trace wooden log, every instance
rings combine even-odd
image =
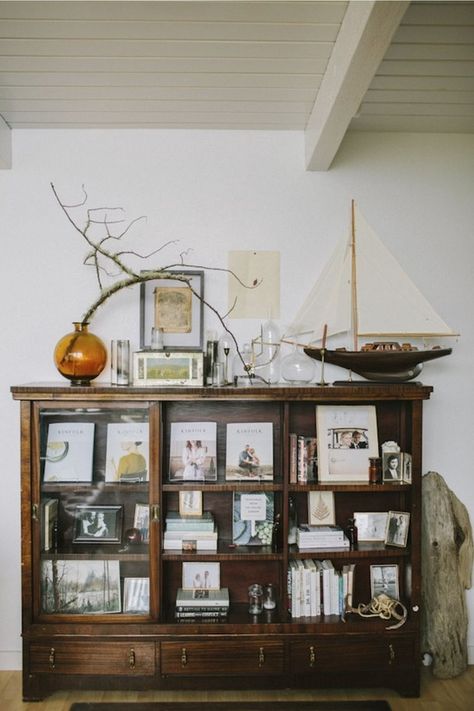
[[[442,476],[435,472],[428,472],[422,480],[422,650],[433,656],[433,675],[439,678],[452,678],[462,673],[467,668],[467,638],[468,620],[465,596],[465,589],[471,588],[474,550],[471,526],[467,509],[447,486]]]

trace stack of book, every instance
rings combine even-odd
[[[345,549],[350,547],[349,539],[345,535],[341,527],[337,526],[315,526],[307,524],[301,524],[297,530],[297,545],[299,550],[318,549]]]
[[[173,511],[169,511],[165,520],[165,529],[163,539],[163,549],[171,551],[184,551],[188,552],[199,551],[217,551],[217,544],[218,534],[214,519],[210,512],[205,512],[200,516],[182,516],[177,512]]]
[[[288,572],[288,611],[293,618],[306,617],[313,617],[323,615],[343,615],[352,605],[354,573],[355,564],[344,565],[340,571],[335,569],[331,560],[316,560],[307,559],[290,561]]]
[[[176,603],[176,618],[179,620],[193,620],[197,619],[218,620],[225,618],[229,610],[229,595],[228,588],[222,588],[218,590],[210,590],[202,589],[190,590],[179,588],[177,592]]]

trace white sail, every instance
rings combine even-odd
[[[355,211],[355,244],[358,335],[365,336],[421,337],[457,335],[435,311],[373,231],[360,213]],[[287,338],[309,342],[321,339],[326,323],[328,336],[351,331],[351,238],[340,241],[330,260],[286,333]]]

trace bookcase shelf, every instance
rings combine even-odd
[[[384,685],[411,697],[419,694],[421,579],[421,498],[422,408],[433,388],[417,384],[348,384],[335,386],[254,386],[215,388],[143,388],[102,385],[72,388],[68,384],[31,384],[12,387],[12,395],[21,405],[22,574],[24,675],[23,690],[25,700],[39,700],[59,689],[178,689],[366,687]],[[314,439],[317,433],[317,410],[320,405],[375,407],[378,442],[395,441],[412,456],[412,483],[375,484],[355,479],[290,483],[290,433]],[[405,625],[389,631],[389,621],[350,614],[291,617],[288,583],[290,564],[331,559],[337,572],[354,563],[353,607],[370,602],[372,589],[371,572],[387,567],[398,571],[399,597],[409,612]],[[409,534],[406,547],[361,541],[352,549],[300,549],[289,544],[290,500],[300,523],[307,523],[310,492],[333,492],[336,524],[344,528],[355,512],[409,512]],[[183,580],[183,564],[219,565],[220,587],[229,589],[230,605],[226,619],[175,619],[175,599]],[[271,423],[272,479],[230,480],[226,462],[228,425]],[[90,471],[81,470],[77,480],[45,480],[44,470],[50,425],[68,424],[76,432],[82,423],[94,424],[93,453]],[[182,492],[200,492],[203,511],[211,512],[218,534],[217,551],[163,550],[168,513],[179,512]],[[174,472],[181,455],[172,445],[171,434],[174,423],[204,426],[215,422],[215,439],[210,480],[177,480]],[[274,525],[272,545],[237,545],[234,527],[239,495],[264,494],[271,506]],[[146,475],[131,472],[132,481],[116,481],[111,473],[110,424],[118,431],[131,424],[131,431],[146,430]],[[254,616],[249,613],[248,587],[254,583],[271,584],[276,592],[276,609]],[[84,510],[97,527],[97,514],[106,512],[109,542],[88,540]],[[57,530],[53,530],[44,506],[57,507]]]

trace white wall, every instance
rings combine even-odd
[[[172,238],[181,240],[175,250],[166,250],[166,262],[183,249],[192,248],[196,263],[225,267],[228,249],[276,249],[281,251],[281,324],[290,321],[342,233],[348,230],[350,198],[354,197],[369,222],[444,319],[463,334],[450,357],[427,365],[422,380],[436,388],[432,398],[425,406],[424,469],[440,472],[474,517],[474,481],[472,475],[472,401],[474,390],[472,307],[474,303],[474,201],[472,195],[474,172],[474,136],[365,134],[349,136],[329,173],[304,172],[303,139],[299,133],[270,132],[112,131],[26,131],[13,133],[13,170],[0,172],[2,336],[1,340],[0,397],[3,458],[0,505],[0,668],[20,668],[19,459],[19,406],[9,397],[10,384],[58,379],[51,359],[54,345],[76,319],[80,318],[97,293],[93,272],[82,265],[86,247],[56,205],[49,184],[52,180],[67,202],[79,201],[82,182],[86,184],[92,206],[121,205],[131,218],[147,214],[148,220],[136,233],[137,248],[145,252]],[[126,336],[138,347],[138,294],[131,291],[119,294],[97,314],[93,329],[105,339]],[[225,309],[226,279],[213,272],[206,277],[206,293],[211,302]],[[240,341],[256,334],[258,320],[233,323]],[[471,621],[474,617],[474,594],[472,590],[467,594]],[[469,631],[471,659],[474,663],[474,624]],[[216,326],[210,317],[206,327]]]

